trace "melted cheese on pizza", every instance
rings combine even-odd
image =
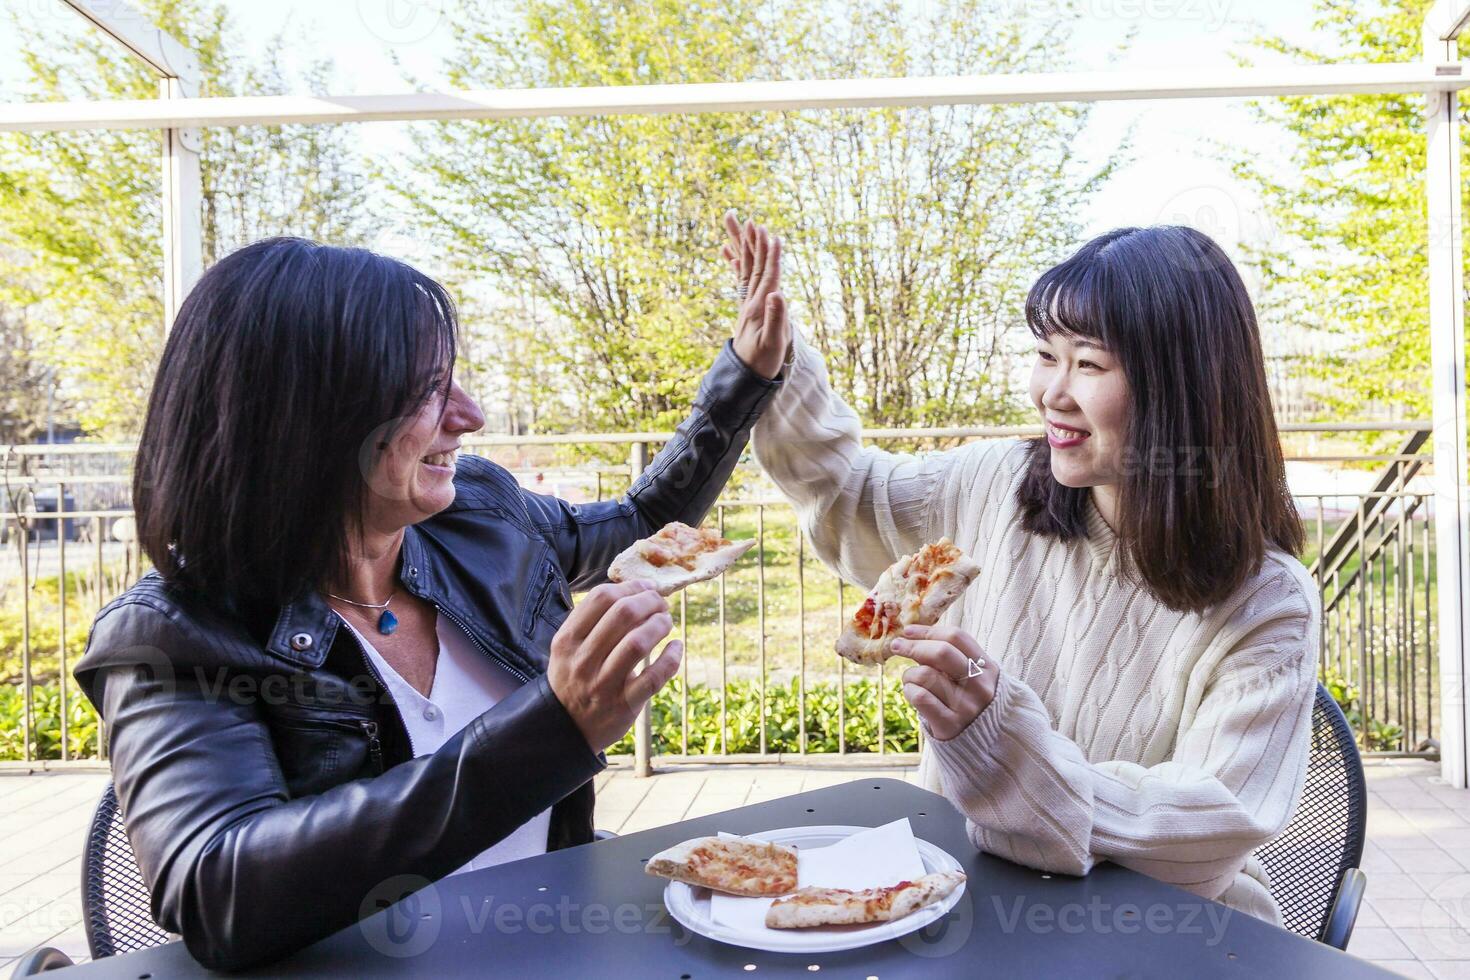
[[[687,860],[687,868],[691,874],[721,890],[758,895],[780,895],[794,890],[797,885],[797,864],[794,852],[774,845],[716,839],[710,839],[692,849]]]
[[[910,592],[921,598],[926,595],[932,584],[945,576],[953,574],[949,568],[964,556],[959,548],[946,538],[936,543],[927,544],[912,556],[905,575],[910,583]]]
[[[695,528],[681,522],[672,522],[652,536],[639,542],[638,547],[639,554],[653,567],[673,565],[693,571],[697,558],[701,555],[732,544],[712,529]]]
[[[905,625],[915,622],[918,611],[925,597],[934,584],[953,574],[950,567],[964,555],[947,537],[938,542],[927,544],[914,554],[903,558],[884,574],[872,592],[854,614],[853,625],[856,634],[875,640],[898,634]]]

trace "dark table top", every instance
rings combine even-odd
[[[1393,975],[1364,961],[1121,867],[1105,863],[1083,878],[1045,874],[976,852],[966,835],[964,818],[943,798],[898,780],[872,779],[809,792],[442,880],[390,908],[385,908],[423,880],[385,882],[382,911],[286,959],[248,975],[310,977],[429,977],[456,976],[702,978],[720,976],[924,977],[1333,977],[1385,977]],[[964,896],[945,918],[900,940],[838,953],[806,954],[770,953],[724,945],[689,932],[664,911],[664,881],[644,874],[643,861],[678,841],[722,831],[747,834],[799,825],[879,825],[908,816],[915,833],[960,859],[969,878]],[[94,979],[208,976],[177,943],[82,965],[71,971]]]

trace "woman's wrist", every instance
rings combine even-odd
[[[777,365],[766,351],[758,347],[751,347],[748,343],[743,351],[740,339],[731,340],[731,349],[736,358],[748,371],[766,381],[778,381],[785,377],[794,361],[794,342],[788,341],[785,354]]]
[[[718,371],[722,378],[732,373],[762,391],[769,391],[780,387],[790,372],[784,363],[776,375],[768,377],[750,364],[740,352],[734,340],[727,340],[711,369],[712,374]],[[721,362],[726,359],[726,354],[731,364],[727,367],[722,367]]]

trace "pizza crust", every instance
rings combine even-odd
[[[651,564],[640,549],[646,539],[642,539],[620,553],[609,566],[608,577],[611,582],[650,580],[661,595],[668,596],[690,585],[715,578],[729,569],[742,556],[756,544],[756,539],[741,540],[719,548],[701,553],[694,558],[692,570],[676,564],[657,566]]]
[[[856,664],[868,666],[882,664],[892,655],[889,646],[889,641],[872,639],[860,636],[850,627],[841,634],[836,642],[835,649],[839,655]]]
[[[813,887],[803,888],[794,895],[774,901],[766,914],[765,925],[770,928],[786,929],[873,923],[900,919],[949,896],[967,878],[962,872],[935,872],[895,886],[861,890],[833,889]]]
[[[767,897],[788,894],[797,888],[797,852],[782,845],[741,838],[702,837],[683,842],[656,854],[648,860],[644,870],[649,874],[708,888],[732,895],[751,897]]]
[[[900,626],[917,625],[931,626],[937,623],[944,612],[961,596],[980,573],[980,566],[955,548],[956,557],[935,570],[935,574],[922,594],[912,592],[909,568],[922,552],[913,554],[904,556],[884,571],[868,596],[880,609],[886,602],[898,608],[896,620]],[[851,617],[835,645],[836,653],[859,665],[880,665],[894,655],[890,645],[897,635],[895,631],[876,638],[860,632]],[[953,548],[948,538],[926,548]]]

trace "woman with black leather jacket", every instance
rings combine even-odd
[[[673,641],[652,657],[672,625],[667,604],[647,583],[601,584],[616,553],[674,519],[697,524],[713,504],[774,389],[788,345],[775,242],[763,235],[737,328],[703,380],[692,413],[627,494],[619,500],[579,505],[524,491],[503,468],[457,452],[460,438],[483,426],[481,411],[453,378],[457,326],[452,301],[442,286],[405,264],[370,252],[278,238],[249,245],[212,266],[186,299],[163,351],[140,441],[133,488],[140,540],[156,569],[99,613],[76,677],[106,721],[115,786],[158,924],[182,937],[201,963],[228,970],[272,960],[355,922],[376,885],[402,874],[425,880],[592,840],[592,779],[645,702],[675,673],[683,650]],[[573,611],[570,591],[592,589]]]

